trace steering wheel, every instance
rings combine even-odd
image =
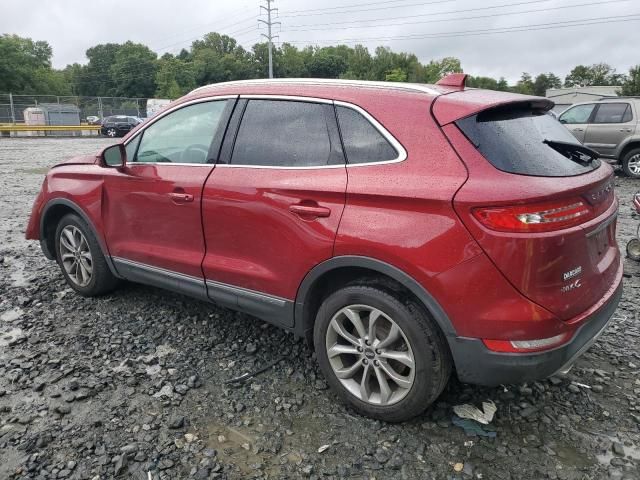
[[[187,147],[182,153],[180,158],[182,163],[206,163],[209,151],[209,147],[201,144],[194,144]],[[198,152],[202,154],[205,161],[199,162],[190,161],[192,152]]]

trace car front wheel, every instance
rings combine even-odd
[[[106,131],[106,135],[111,138],[113,138],[117,137],[117,130],[114,128],[108,128]]]
[[[56,229],[55,247],[57,261],[68,284],[79,293],[84,296],[96,296],[106,293],[114,288],[117,284],[117,280],[110,271],[100,247],[92,231],[80,217],[74,214],[68,214],[60,220]]]
[[[363,285],[353,285],[336,291],[324,301],[318,312],[314,329],[314,344],[319,364],[329,384],[338,395],[362,414],[377,419],[394,422],[404,421],[421,413],[439,396],[446,384],[451,371],[451,362],[446,340],[425,310],[408,299],[403,301],[380,288]]]

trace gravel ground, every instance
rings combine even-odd
[[[568,376],[524,385],[490,389],[468,386],[452,381],[435,405],[418,418],[400,425],[386,424],[358,416],[332,396],[316,366],[313,352],[301,341],[254,318],[147,286],[125,284],[110,296],[85,300],[68,289],[55,263],[45,260],[37,243],[24,241],[24,231],[31,205],[47,168],[70,155],[93,152],[110,142],[103,139],[0,139],[0,478],[73,478],[84,479],[127,478],[255,478],[558,479],[640,479],[640,330],[638,326],[640,266],[626,259],[624,296],[610,329],[577,363]],[[481,402],[492,399],[498,407],[495,419],[485,430],[495,432],[495,438],[473,435],[452,424],[454,404]],[[632,236],[640,218],[631,211],[631,198],[640,183],[618,176],[615,181],[621,204],[618,239],[621,249]],[[229,382],[233,378],[271,365],[275,366],[243,382]]]

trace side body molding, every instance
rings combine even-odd
[[[118,278],[123,278],[117,271],[115,267],[103,238],[98,233],[91,219],[79,205],[67,198],[54,198],[46,203],[42,210],[40,218],[40,242],[42,250],[46,257],[51,260],[55,260],[55,253],[49,249],[45,236],[45,223],[48,215],[53,207],[60,206],[64,206],[72,210],[81,217],[91,230],[98,243],[105,258],[105,260],[112,274]]]
[[[300,336],[305,337],[313,325],[314,319],[305,318],[305,305],[309,300],[308,295],[317,280],[327,273],[338,268],[353,267],[364,268],[378,272],[394,279],[410,291],[426,306],[448,340],[452,337],[456,337],[456,332],[450,320],[442,308],[432,295],[428,292],[416,281],[403,271],[392,265],[385,262],[368,257],[347,255],[334,257],[314,267],[304,278],[298,290],[295,303],[295,333]]]

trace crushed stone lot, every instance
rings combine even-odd
[[[319,373],[312,350],[302,341],[260,320],[155,288],[126,283],[110,295],[95,299],[82,298],[67,287],[56,264],[44,258],[37,243],[23,240],[31,205],[48,167],[75,154],[93,153],[112,142],[105,139],[0,139],[0,479],[26,478],[43,479],[321,478],[430,479],[640,479],[640,301],[640,265],[626,258],[624,296],[611,324],[599,341],[579,359],[568,376],[526,384],[487,389],[451,382],[436,404],[421,416],[403,424],[387,424],[362,417],[338,402]],[[632,211],[632,196],[640,187],[640,182],[616,175],[615,185],[621,203],[617,238],[622,251],[636,230],[640,217]],[[498,408],[493,421],[475,434],[453,424],[453,406],[467,402],[478,406],[491,399]],[[230,380],[274,364],[272,368],[240,382]]]

